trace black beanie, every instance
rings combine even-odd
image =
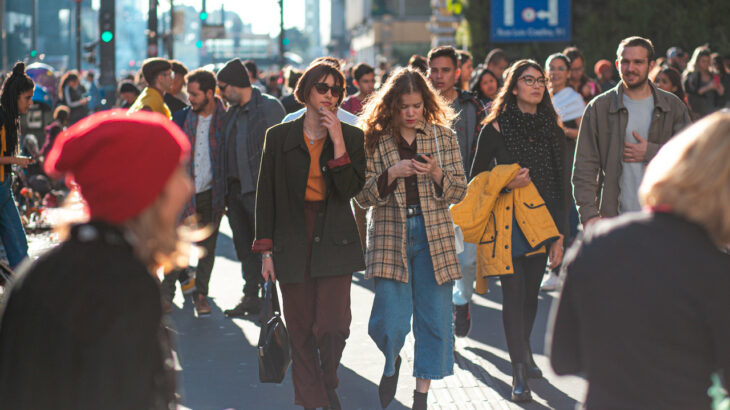
[[[160,58],[151,58],[144,61],[142,67],[142,72],[145,80],[148,84],[152,84],[159,73],[167,70],[171,70],[172,66],[168,60]]]
[[[224,83],[238,87],[243,88],[251,87],[251,83],[249,77],[247,69],[243,64],[240,59],[236,58],[229,61],[218,71],[217,76],[218,81],[224,82]]]

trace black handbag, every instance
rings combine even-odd
[[[291,362],[291,353],[288,333],[281,316],[276,284],[269,280],[264,285],[264,295],[265,303],[261,318],[262,322],[257,349],[258,357],[259,380],[263,383],[282,383]]]

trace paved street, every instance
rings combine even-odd
[[[255,344],[258,338],[257,320],[226,319],[222,311],[235,305],[240,297],[242,282],[239,264],[236,260],[229,226],[224,218],[218,244],[216,261],[210,289],[213,314],[206,318],[195,318],[191,300],[177,293],[171,321],[177,335],[177,349],[181,368],[180,383],[184,406],[193,409],[295,409],[290,374],[281,385],[258,383]],[[577,377],[558,377],[550,373],[543,351],[545,325],[549,304],[555,294],[541,294],[540,307],[533,337],[533,346],[537,362],[546,374],[546,379],[531,382],[535,403],[519,407],[509,401],[511,373],[501,322],[501,291],[495,281],[489,294],[475,297],[472,312],[474,327],[469,338],[457,340],[455,375],[433,384],[429,399],[429,409],[573,409],[585,392],[585,382]],[[355,274],[352,290],[352,306],[353,320],[350,335],[339,372],[340,380],[339,394],[344,409],[380,409],[376,387],[382,373],[383,357],[367,334],[367,323],[373,298],[372,281],[364,281],[362,274]],[[404,348],[404,360],[396,398],[388,409],[410,409],[415,381],[412,376],[412,345]],[[410,336],[407,343],[412,344]]]

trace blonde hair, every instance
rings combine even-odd
[[[197,221],[195,217],[189,217],[180,226],[166,226],[160,217],[162,192],[155,202],[133,218],[121,224],[122,228],[131,234],[133,240],[131,244],[135,255],[147,268],[150,273],[154,274],[161,268],[166,272],[187,266],[190,253],[194,247],[201,252],[194,244],[208,236],[212,231],[211,227],[197,228]],[[72,190],[66,198],[60,215],[56,215],[57,223],[56,231],[61,240],[68,239],[73,224],[89,222],[89,215],[82,197],[77,190]]]
[[[718,246],[724,247],[730,243],[730,112],[725,111],[708,116],[685,130],[671,140],[662,148],[649,165],[639,190],[640,202],[651,207],[666,206],[671,207],[672,212],[682,216],[704,228]]]

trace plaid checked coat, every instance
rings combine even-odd
[[[441,196],[436,195],[432,178],[424,175],[418,175],[418,189],[436,280],[439,285],[462,277],[455,249],[454,227],[449,209],[450,204],[458,203],[466,195],[467,183],[464,173],[458,142],[456,135],[451,129],[422,122],[417,125],[417,145],[419,153],[431,153],[433,158],[438,159],[440,154],[443,173],[443,191]],[[385,170],[397,163],[400,159],[397,145],[392,135],[384,135],[373,153],[366,152],[367,160],[366,181],[363,190],[354,198],[362,208],[370,208],[367,231],[366,278],[377,277],[395,280],[407,283],[409,279],[406,256],[406,199],[404,178],[398,178],[396,190],[386,198],[380,198],[376,180]],[[438,152],[434,136],[434,129],[438,143]]]

